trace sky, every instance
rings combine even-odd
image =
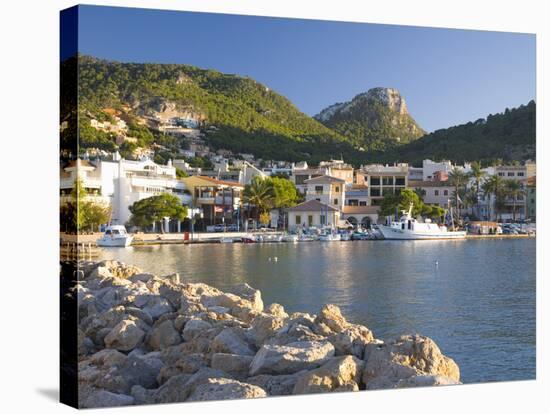
[[[302,111],[309,115],[314,115],[333,103],[351,100],[357,94],[377,86],[397,88],[405,99],[410,113],[424,130],[431,131],[471,121],[527,103],[536,96],[536,35],[498,32],[427,28],[404,26],[216,14],[89,6],[79,6],[78,46],[80,53],[123,62],[182,63],[251,77],[290,99]]]

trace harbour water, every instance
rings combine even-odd
[[[407,241],[366,241],[362,242],[247,244],[164,245],[102,249],[99,258],[119,260],[159,275],[179,272],[182,281],[207,283],[222,289],[236,283],[245,282],[261,290],[264,303],[280,302],[289,311],[306,311],[316,314],[324,303],[337,303],[348,320],[368,326],[378,338],[387,339],[406,333],[419,333],[433,338],[445,354],[455,359],[461,369],[462,383],[535,379],[536,354],[536,270],[536,239],[505,240]]]

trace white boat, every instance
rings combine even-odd
[[[325,234],[321,234],[319,237],[319,241],[328,242],[336,241],[340,241],[341,240],[341,236],[340,234],[326,233]]]
[[[133,239],[132,235],[128,234],[124,226],[122,225],[112,225],[106,227],[103,237],[97,240],[97,245],[101,247],[125,247],[130,246]]]
[[[233,243],[234,241],[234,239],[232,238],[222,237],[224,238],[219,239],[219,242],[222,243]]]
[[[298,242],[299,238],[300,237],[296,234],[290,233],[283,235],[282,240],[284,242],[289,242],[294,243]]]
[[[393,222],[389,225],[379,225],[378,228],[384,239],[395,240],[404,240],[459,239],[466,237],[466,231],[451,231],[445,226],[434,223],[429,219],[425,219],[423,223],[412,217],[412,203],[408,211],[403,211],[403,215],[398,222]]]

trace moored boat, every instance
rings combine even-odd
[[[403,214],[399,221],[393,222],[389,225],[379,225],[378,228],[384,239],[393,240],[422,240],[445,239],[460,239],[466,237],[466,231],[458,231],[450,230],[445,226],[434,223],[429,219],[424,220],[424,222],[419,222],[416,218],[412,217],[412,203],[407,211],[403,211]]]
[[[130,246],[133,239],[132,235],[128,234],[124,226],[122,225],[112,225],[106,227],[103,237],[96,241],[97,245],[101,247],[125,247]]]

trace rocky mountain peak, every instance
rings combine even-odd
[[[365,93],[360,94],[355,97],[352,102],[358,99],[365,99],[370,100],[377,101],[383,104],[389,108],[397,112],[402,115],[408,114],[406,102],[404,98],[397,89],[393,88],[376,87],[371,89],[370,89]]]

